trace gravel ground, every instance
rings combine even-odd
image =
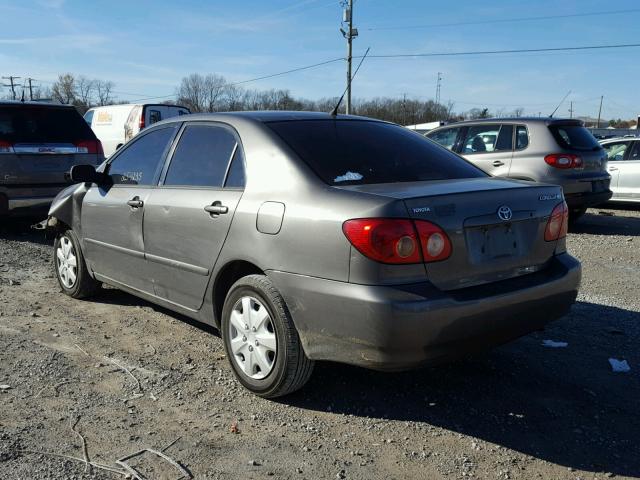
[[[301,392],[277,401],[262,400],[246,392],[235,382],[216,331],[116,290],[107,288],[90,301],[76,301],[61,294],[50,269],[51,245],[19,223],[0,227],[0,479],[124,478],[120,475],[94,466],[89,472],[82,460],[86,453],[93,463],[116,468],[116,460],[146,448],[161,450],[189,470],[195,478],[386,479],[424,478],[579,479],[640,476],[640,298],[640,210],[591,209],[569,235],[569,250],[584,263],[582,292],[571,314],[547,328],[483,355],[442,367],[398,374],[386,374],[326,363],[318,365],[310,382]],[[171,465],[147,452],[129,461],[149,479],[176,479],[178,475]],[[614,373],[607,359],[628,360],[630,372]],[[562,349],[542,346],[543,340],[569,343]],[[74,456],[78,461],[52,455]]]

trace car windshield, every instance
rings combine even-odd
[[[485,173],[450,151],[416,133],[396,125],[380,122],[361,120],[315,120],[271,122],[266,124],[273,130],[312,168],[321,179],[330,185],[348,185],[405,182],[484,177]]]
[[[601,147],[597,140],[587,129],[582,126],[576,125],[552,125],[548,127],[558,143],[562,148],[569,149],[589,151],[601,149]]]
[[[95,137],[90,128],[77,111],[71,108],[57,108],[19,105],[21,106],[0,106],[0,140],[4,140],[14,144],[27,143],[72,143],[78,140],[92,139]]]

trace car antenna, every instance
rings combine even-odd
[[[365,53],[361,59],[354,73],[349,80],[349,81],[345,90],[337,103],[331,112],[331,116],[337,116],[338,110],[339,107],[343,99],[353,80],[357,74],[359,69],[367,55],[370,49],[370,47],[368,47]]]
[[[565,100],[571,93],[571,90],[569,90],[566,95],[565,95],[557,106],[554,110],[549,116],[549,118],[552,118],[553,116]]]

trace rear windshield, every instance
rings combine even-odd
[[[310,120],[306,121],[294,121],[272,122],[266,124],[274,131],[329,185],[349,185],[406,182],[483,177],[485,173],[446,149],[416,133],[392,124],[360,120]]]
[[[592,134],[585,127],[574,125],[575,126],[559,125],[552,125],[548,127],[558,143],[562,148],[569,149],[590,151],[593,150],[599,150],[601,146]]]
[[[13,144],[28,143],[72,143],[79,140],[93,140],[95,136],[90,128],[77,111],[71,108],[46,108],[34,106],[24,106],[0,106],[0,140],[4,140]]]

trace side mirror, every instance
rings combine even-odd
[[[103,173],[96,172],[94,165],[82,164],[73,166],[70,171],[70,176],[71,180],[75,183],[89,183],[104,184],[108,176]]]

